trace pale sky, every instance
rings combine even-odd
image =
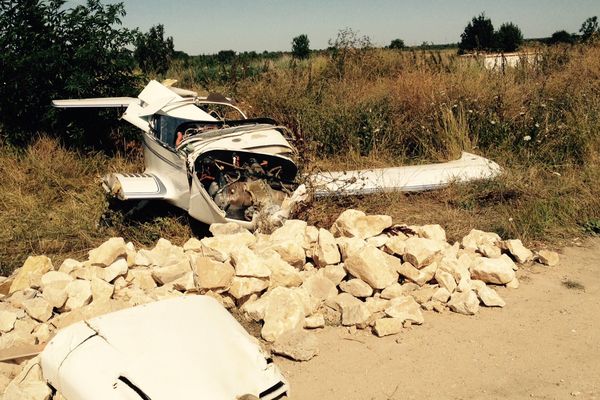
[[[288,0],[179,0],[175,1],[159,0],[123,0],[127,14],[123,21],[125,26],[146,31],[153,25],[163,23],[166,34],[174,38],[175,48],[193,55],[214,53],[226,49],[238,51],[290,51],[293,37],[303,33],[308,34],[311,49],[322,49],[328,47],[328,40],[335,37],[340,29],[349,27],[363,35],[369,36],[375,45],[386,46],[392,39],[401,38],[408,45],[418,45],[425,41],[438,44],[458,42],[461,33],[471,18],[484,11],[496,28],[505,22],[512,22],[518,25],[526,38],[546,37],[558,30],[565,30],[576,34],[585,18],[596,15],[600,17],[600,0],[376,0],[321,0],[292,1]],[[66,5],[81,4],[85,0],[69,0]],[[103,3],[114,3],[118,0],[104,0]]]

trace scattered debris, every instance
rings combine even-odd
[[[121,201],[158,199],[166,201],[188,212],[191,217],[208,224],[230,222],[236,222],[249,229],[264,224],[281,225],[297,204],[307,199],[308,192],[302,180],[316,196],[342,196],[391,191],[421,191],[438,189],[452,183],[495,178],[501,171],[499,164],[477,155],[463,152],[460,159],[445,163],[354,171],[324,172],[300,177],[294,159],[298,152],[290,142],[292,132],[268,118],[249,119],[233,100],[218,94],[201,97],[195,92],[174,87],[175,80],[166,80],[162,84],[152,79],[137,97],[55,100],[51,103],[57,108],[127,108],[121,118],[141,130],[146,166],[144,173],[112,173],[104,177],[102,185],[107,194]],[[350,223],[356,234],[351,234],[366,240],[373,225],[391,223],[390,216],[361,216],[370,220],[365,226],[360,223]],[[315,258],[319,265],[329,253]],[[103,249],[98,256],[111,256],[110,251],[105,255]],[[94,254],[90,262],[96,263]],[[331,233],[340,232],[335,227]]]
[[[230,224],[213,224],[210,229],[214,236],[201,239],[192,238],[180,248],[161,238],[153,249],[136,249],[121,238],[113,238],[91,251],[87,260],[66,260],[58,269],[45,256],[31,257],[9,277],[0,279],[3,287],[12,289],[0,301],[0,349],[13,349],[24,346],[41,346],[63,328],[113,311],[189,294],[200,294],[212,297],[235,314],[259,324],[260,338],[276,353],[298,360],[307,360],[318,354],[318,346],[308,329],[342,325],[351,330],[368,329],[378,336],[397,334],[410,326],[424,324],[428,312],[443,312],[448,310],[467,315],[476,314],[481,306],[504,307],[505,302],[494,289],[494,284],[518,288],[516,273],[520,264],[535,258],[518,240],[503,240],[496,234],[473,230],[458,243],[448,244],[443,228],[438,225],[414,226],[394,225],[388,216],[368,215],[356,210],[347,210],[341,214],[329,231],[309,226],[304,221],[288,220],[270,234],[253,233],[242,227]],[[537,259],[548,264],[557,263],[557,253],[539,251]],[[18,390],[45,390],[36,384]]]

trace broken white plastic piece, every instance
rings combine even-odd
[[[74,324],[60,331],[41,354],[41,362],[44,378],[68,400],[142,399],[163,400],[193,398],[219,400],[231,400],[250,393],[260,399],[276,399],[288,392],[288,385],[278,368],[265,357],[257,343],[219,302],[209,296],[184,296],[126,309]]]
[[[469,153],[463,152],[460,159],[444,163],[377,169],[369,169],[356,171],[324,172],[311,175],[309,181],[314,190],[316,196],[331,196],[360,195],[381,192],[399,191],[414,192],[439,189],[452,183],[486,179],[490,179],[499,175],[502,170],[498,164],[483,157]]]

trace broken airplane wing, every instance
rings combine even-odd
[[[360,195],[382,192],[398,191],[415,192],[439,189],[452,183],[494,178],[500,174],[501,169],[498,164],[485,158],[474,154],[463,152],[460,159],[444,163],[376,169],[333,172],[321,172],[309,176],[308,181],[317,197],[336,195],[337,196]]]

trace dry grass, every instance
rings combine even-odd
[[[385,193],[370,196],[326,199],[312,204],[300,215],[314,225],[329,227],[340,211],[348,207],[392,215],[397,223],[415,224],[438,223],[445,227],[451,240],[457,239],[473,228],[495,231],[504,237],[519,237],[531,245],[539,241],[556,243],[572,237],[600,231],[600,163],[600,45],[539,49],[542,55],[537,63],[499,72],[486,71],[476,62],[462,59],[449,52],[369,50],[349,49],[342,58],[321,55],[299,63],[288,58],[266,62],[260,74],[229,82],[217,81],[201,86],[197,77],[203,73],[176,64],[169,75],[200,91],[219,90],[238,99],[251,116],[272,116],[296,132],[304,169],[352,169],[446,160],[457,157],[461,150],[475,151],[499,162],[506,172],[501,178],[492,181],[453,186],[437,192],[417,194]],[[20,266],[28,254],[49,254],[58,262],[66,256],[84,258],[85,252],[110,236],[121,235],[137,244],[150,245],[161,236],[180,244],[201,227],[192,228],[185,213],[155,202],[134,217],[126,220],[120,212],[106,212],[107,207],[99,182],[100,176],[109,171],[140,171],[140,160],[118,156],[111,158],[102,154],[83,154],[63,148],[55,141],[42,138],[27,149],[0,147],[0,170],[3,186],[0,196],[0,274]]]
[[[63,148],[53,139],[41,138],[25,150],[3,147],[0,153],[0,173],[3,178],[0,194],[0,275],[4,275],[22,264],[29,254],[47,254],[57,262],[66,257],[84,258],[86,252],[111,236],[122,235],[138,244],[148,245],[161,236],[181,241],[185,235],[190,236],[187,218],[170,211],[153,210],[145,220],[123,221],[112,221],[106,218],[107,203],[100,185],[101,176],[107,172],[117,170],[125,172],[139,170],[139,161],[127,159],[120,156],[110,158],[102,154],[82,154]]]

